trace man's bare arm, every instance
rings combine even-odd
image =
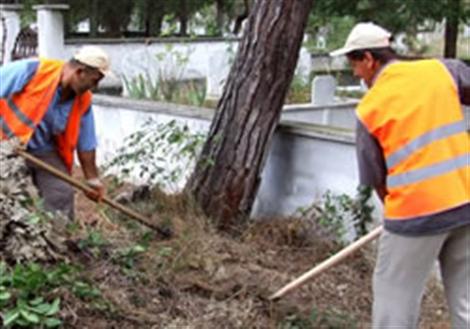
[[[93,151],[77,151],[78,155],[79,161],[83,171],[84,175],[87,180],[95,178],[98,178],[99,176],[98,170],[96,164],[96,154],[95,150],[91,150]]]

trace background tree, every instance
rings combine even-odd
[[[306,24],[313,1],[309,0],[258,0],[254,4],[233,65],[230,72],[204,147],[200,158],[186,188],[195,198],[205,212],[217,221],[220,227],[228,227],[240,216],[244,216],[250,213],[260,182],[260,176],[275,129],[278,123],[284,100],[296,66]]]
[[[178,36],[188,36],[188,25],[189,21],[194,13],[205,6],[210,2],[214,3],[214,0],[173,0],[171,1],[167,1],[166,5],[168,9],[168,14],[172,14],[176,18],[179,23],[179,27]]]
[[[168,6],[164,5],[168,2],[164,0],[139,0],[135,2],[135,8],[137,17],[137,21],[143,31],[146,37],[154,36],[158,36],[161,34],[162,24],[165,16],[168,10]]]
[[[419,32],[433,30],[436,25],[431,23],[440,23],[446,21],[444,57],[455,57],[456,53],[458,30],[459,23],[470,22],[470,0],[445,0],[435,1],[431,3],[427,0],[330,0],[328,1],[317,1],[311,15],[310,22],[313,26],[312,31],[321,24],[328,25],[331,18],[335,18],[348,16],[353,18],[355,22],[362,21],[372,21],[385,27],[394,33],[404,32],[407,36],[405,41],[412,51],[416,44],[416,37]],[[337,30],[332,32],[338,36]]]

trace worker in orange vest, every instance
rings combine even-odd
[[[372,314],[373,328],[417,328],[420,304],[427,277],[438,259],[454,328],[470,328],[470,291],[467,286],[470,279],[470,141],[462,105],[470,105],[470,68],[461,61],[445,59],[404,60],[391,49],[391,34],[381,27],[372,23],[359,23],[351,31],[343,48],[331,52],[332,56],[346,55],[355,75],[363,80],[369,89],[358,105],[356,112],[358,119],[356,137],[358,161],[361,184],[374,187],[384,204],[384,231],[380,239],[376,266],[373,281],[373,294],[374,298]]]
[[[93,192],[87,194],[91,199],[99,200],[104,196],[105,187],[100,179],[95,160],[95,150],[97,145],[91,101],[92,95],[90,90],[96,87],[102,78],[110,72],[109,68],[110,64],[108,55],[99,47],[85,45],[67,62],[48,59],[29,59],[12,62],[0,67],[0,139],[17,138],[25,145],[28,151],[40,159],[62,171],[71,174],[74,161],[74,152],[77,151],[79,161],[88,185],[93,188]],[[40,195],[44,200],[45,210],[60,211],[72,219],[74,215],[74,192],[71,186],[42,169],[30,164],[33,181],[38,188]]]

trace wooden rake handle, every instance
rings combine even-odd
[[[374,240],[382,233],[383,227],[379,226],[372,231],[367,234],[343,249],[336,254],[314,267],[280,289],[275,293],[269,297],[270,300],[274,300],[280,298],[292,290],[302,285],[308,281],[316,277],[328,269],[336,265],[346,258],[359,249],[363,246]]]
[[[19,155],[30,162],[47,171],[57,177],[65,181],[76,188],[85,192],[94,192],[93,188],[92,188],[76,179],[60,171],[39,159],[35,157],[29,153],[21,149],[18,148],[14,151]],[[157,225],[151,222],[144,216],[118,203],[106,196],[104,196],[102,201],[113,208],[118,210],[130,217],[136,220],[142,224],[156,231],[165,238],[171,236],[171,232],[169,230],[163,229]]]

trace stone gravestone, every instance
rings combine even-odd
[[[335,92],[337,84],[336,80],[333,76],[329,75],[320,75],[315,77],[312,83],[311,98],[313,105],[325,105],[334,103]]]

